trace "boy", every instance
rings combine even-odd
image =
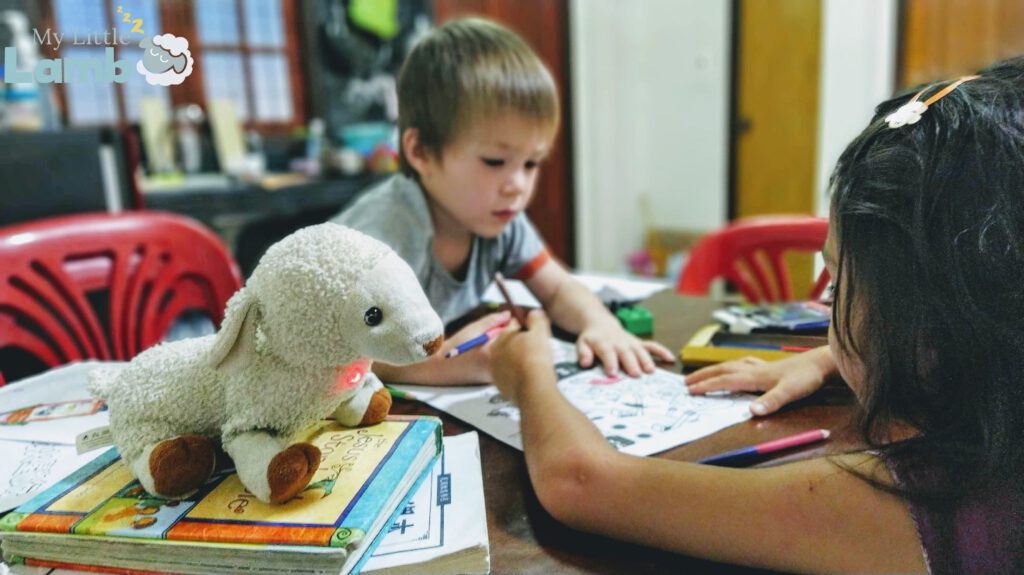
[[[523,281],[561,327],[579,334],[577,345],[581,365],[588,368],[597,356],[609,374],[617,373],[620,365],[632,377],[655,369],[652,353],[660,360],[673,361],[673,354],[659,343],[642,341],[625,332],[600,301],[550,256],[524,211],[534,192],[539,166],[553,142],[560,117],[555,81],[536,55],[516,34],[497,24],[479,19],[454,20],[432,31],[413,48],[400,73],[398,81],[401,172],[368,192],[333,220],[364,232],[389,244],[412,267],[432,304],[446,324],[477,306],[496,271]],[[446,360],[442,354],[456,345],[510,320],[507,311],[484,317],[457,332],[433,359],[404,369],[375,363],[374,370],[383,380],[430,384],[489,383],[488,347]]]

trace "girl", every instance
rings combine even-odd
[[[520,405],[527,466],[540,501],[556,518],[576,528],[721,561],[799,572],[1024,573],[1024,486],[1021,482],[1024,424],[1024,262],[1024,59],[1002,62],[979,76],[936,84],[880,104],[873,122],[846,148],[832,175],[831,227],[823,252],[836,287],[829,346],[774,364],[741,361],[703,370],[688,378],[694,393],[718,389],[768,390],[755,413],[767,413],[816,389],[833,373],[849,383],[859,402],[858,424],[871,450],[765,468],[738,470],[619,454],[558,392],[547,351],[548,321],[541,313],[530,314],[528,331],[507,330],[495,343],[492,356],[494,378],[502,393]]]

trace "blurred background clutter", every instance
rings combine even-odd
[[[530,214],[554,254],[571,266],[597,272],[640,275],[675,283],[698,239],[736,219],[767,214],[826,215],[828,173],[842,147],[872,114],[872,105],[903,87],[966,73],[1024,49],[1024,6],[1011,0],[966,3],[949,0],[456,0],[0,0],[0,42],[5,48],[5,80],[0,87],[0,225],[93,210],[164,210],[195,217],[221,235],[246,276],[267,246],[298,227],[327,220],[367,186],[397,169],[395,77],[412,44],[436,23],[469,13],[495,19],[517,30],[541,55],[558,81],[565,111],[558,141],[546,163]],[[146,55],[145,43],[163,35],[186,39],[189,54],[172,51],[165,65]],[[798,288],[816,278],[811,255],[788,258]],[[129,68],[117,82],[117,61]]]

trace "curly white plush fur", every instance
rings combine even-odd
[[[424,295],[412,270],[386,245],[359,232],[331,223],[302,229],[272,246],[260,261],[251,278],[229,301],[223,325],[216,335],[159,345],[140,354],[124,370],[114,373],[97,370],[90,374],[90,389],[109,404],[111,432],[123,458],[148,492],[160,494],[150,473],[150,455],[160,442],[189,434],[218,438],[233,460],[244,485],[261,500],[269,501],[268,464],[304,430],[330,414],[346,426],[360,423],[372,394],[382,385],[370,371],[354,389],[338,384],[346,365],[361,359],[376,359],[399,365],[422,361],[439,347],[444,328]]]

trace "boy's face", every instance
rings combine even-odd
[[[554,135],[542,122],[514,113],[506,113],[476,121],[438,154],[424,153],[411,162],[420,175],[420,180],[432,201],[436,228],[435,233],[469,233],[483,237],[494,237],[500,234],[511,220],[526,208],[534,193],[540,165],[550,147]]]

